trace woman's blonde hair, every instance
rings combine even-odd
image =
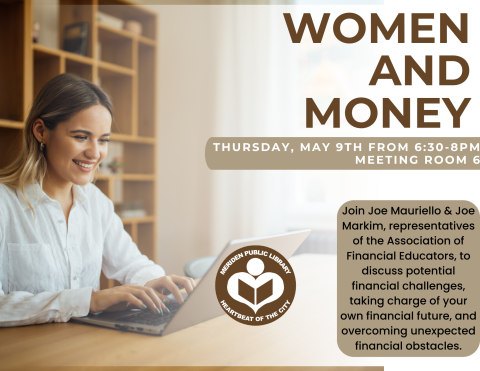
[[[47,170],[46,148],[42,151],[39,143],[33,133],[33,124],[37,118],[42,119],[47,129],[54,131],[58,124],[67,121],[77,113],[92,106],[100,104],[108,109],[113,118],[113,106],[108,96],[101,88],[87,80],[71,74],[64,73],[57,76],[48,81],[40,91],[33,103],[23,129],[23,146],[20,154],[13,163],[0,170],[0,182],[14,189],[19,189],[33,213],[34,211],[24,192],[24,188],[28,185],[37,183],[42,187]]]

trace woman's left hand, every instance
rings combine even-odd
[[[180,277],[172,274],[168,276],[164,276],[150,281],[145,284],[145,287],[149,287],[154,289],[163,295],[165,290],[170,291],[175,298],[179,304],[183,303],[183,298],[180,292],[179,286],[183,286],[188,294],[190,294],[196,286],[195,282],[192,278],[184,277]]]

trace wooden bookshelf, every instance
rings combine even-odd
[[[32,42],[33,2],[38,0],[11,0],[0,3],[0,33],[9,36],[0,38],[0,51],[9,58],[0,58],[0,161],[0,167],[7,165],[18,153],[22,146],[21,133],[31,103],[42,87],[48,80],[61,73],[72,73],[98,84],[111,96],[115,111],[111,140],[123,143],[123,172],[119,174],[99,174],[95,183],[111,200],[116,199],[114,182],[122,182],[123,202],[143,202],[147,217],[122,218],[125,228],[141,251],[154,261],[158,262],[156,244],[157,238],[155,224],[157,216],[156,204],[157,180],[155,157],[157,152],[156,129],[156,86],[157,14],[128,0],[59,0],[58,48],[53,48]],[[64,25],[82,21],[89,24],[86,56],[80,55],[61,50]],[[99,11],[124,20],[136,20],[142,24],[143,34],[139,35],[97,21],[97,15]],[[105,278],[102,273],[101,288],[112,287],[117,283]]]

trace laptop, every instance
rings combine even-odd
[[[220,265],[230,254],[240,248],[252,245],[260,245],[274,249],[287,259],[289,259],[309,234],[310,229],[262,237],[233,240],[227,244],[214,263],[197,285],[193,292],[189,295],[182,292],[185,302],[180,306],[172,296],[168,296],[170,301],[167,306],[171,313],[166,313],[162,316],[153,313],[149,310],[143,310],[135,309],[127,311],[91,313],[85,317],[71,318],[73,322],[95,325],[125,331],[154,335],[166,335],[197,324],[219,316],[225,313],[217,299],[215,289],[215,278]]]

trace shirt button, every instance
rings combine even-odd
[[[64,222],[65,221],[61,219],[57,221],[59,222],[57,223],[61,223],[60,224]]]
[[[77,276],[73,276],[75,277],[72,279],[77,280]]]

